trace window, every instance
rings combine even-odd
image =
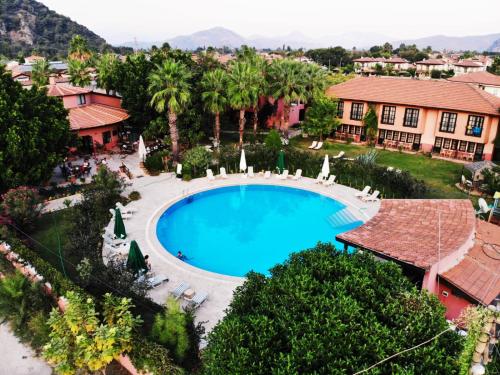
[[[440,126],[440,131],[443,132],[450,133],[454,133],[456,124],[457,114],[455,113],[443,112],[442,115]]]
[[[380,131],[379,129],[379,138],[380,138],[384,139],[386,134],[386,130],[385,129],[381,129]]]
[[[86,104],[86,100],[85,95],[81,94],[79,94],[77,99],[78,105],[82,105]]]
[[[381,121],[382,124],[394,125],[395,121],[396,107],[394,106],[383,106],[382,116]]]
[[[393,132],[394,131],[390,131],[388,130],[386,134],[386,138],[390,140],[392,140]]]
[[[421,136],[420,134],[416,134],[414,140],[414,142],[412,143],[416,144],[420,144],[421,140]]]
[[[107,144],[111,142],[111,132],[109,131],[107,131],[102,133],[103,144]]]
[[[443,147],[445,149],[450,149],[451,141],[450,139],[446,139],[445,137]]]
[[[413,108],[406,108],[403,126],[416,128],[418,125],[418,123],[419,109]]]
[[[484,121],[484,117],[482,116],[469,115],[468,122],[465,134],[469,136],[480,137],[482,133]]]
[[[337,117],[342,118],[344,113],[344,101],[338,101],[337,106]]]
[[[395,131],[393,134],[393,140],[398,141],[399,141],[399,132]]]
[[[435,142],[435,146],[436,148],[440,148],[442,145],[442,143],[443,139],[439,137],[436,137]]]
[[[484,151],[484,144],[477,143],[479,144],[476,145],[475,154],[478,155],[482,155]]]
[[[457,150],[458,142],[458,140],[452,140],[451,145],[451,150]]]
[[[413,143],[414,139],[414,134],[412,133],[408,133],[407,142],[409,143]]]
[[[475,145],[477,145],[473,142],[469,142],[468,144],[467,151],[469,153],[474,153],[475,149]]]
[[[350,118],[352,120],[362,120],[363,116],[364,103],[352,103]]]
[[[461,152],[465,152],[466,151],[467,143],[466,141],[460,141],[459,145],[459,149],[457,149]]]

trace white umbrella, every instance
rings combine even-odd
[[[142,135],[141,135],[139,139],[138,154],[140,160],[144,162],[146,158],[147,154],[146,148],[144,142]]]
[[[329,159],[328,155],[325,155],[324,163],[323,164],[322,169],[321,171],[324,178],[327,178],[330,173],[329,160]]]
[[[241,155],[239,167],[241,171],[245,172],[247,168],[247,166],[245,154],[244,150],[242,150]]]

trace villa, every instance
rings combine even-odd
[[[402,149],[435,153],[445,157],[466,160],[492,160],[495,150],[494,141],[497,135],[500,117],[500,98],[469,84],[457,82],[395,78],[359,77],[329,88],[326,94],[339,99],[339,113],[342,123],[335,135],[342,139],[350,138],[358,142],[366,141],[363,118],[370,106],[374,106],[379,120],[377,144]]]
[[[450,66],[445,60],[441,59],[425,59],[415,63],[416,67],[416,71],[418,75],[430,75],[431,71],[434,70],[442,71],[451,70]]]
[[[453,63],[453,67],[452,68],[454,71],[455,75],[459,75],[471,73],[484,72],[486,71],[486,66],[481,63],[477,61],[467,60],[462,60],[455,63]]]
[[[380,65],[384,68],[391,65],[395,71],[403,71],[409,69],[412,65],[408,60],[395,56],[397,57],[385,58],[381,58],[363,57],[352,60],[357,66],[356,73],[367,73],[369,74],[375,72],[376,65]]]
[[[500,76],[484,71],[479,71],[481,72],[470,73],[452,77],[448,79],[448,81],[457,82],[468,83],[477,87],[495,96],[500,97]]]

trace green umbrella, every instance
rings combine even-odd
[[[279,154],[277,163],[277,167],[279,170],[280,174],[284,172],[283,171],[285,168],[285,155],[283,150],[281,150]]]
[[[126,238],[126,233],[124,224],[120,209],[116,208],[115,211],[114,233],[117,238]]]
[[[126,265],[129,268],[136,274],[140,273],[142,270],[147,271],[147,266],[143,255],[136,241],[134,240],[130,242],[130,247]]]

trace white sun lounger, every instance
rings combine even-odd
[[[149,278],[148,281],[152,288],[154,288],[161,285],[163,282],[167,282],[170,280],[164,275],[156,275],[154,276]]]
[[[378,195],[379,197],[380,192],[377,190],[375,190],[371,195],[364,197],[360,198],[365,202],[374,202],[379,200]]]
[[[288,170],[284,170],[282,174],[278,175],[277,176],[278,179],[285,180],[288,178],[289,172]]]
[[[225,167],[221,167],[220,169],[220,173],[219,176],[224,179],[228,179],[228,178]]]
[[[317,150],[318,150],[322,148],[323,144],[323,142],[318,142],[317,146],[312,149]]]
[[[322,172],[320,172],[317,177],[315,181],[315,183],[322,183],[322,181],[323,181],[325,177],[323,176]]]
[[[479,198],[478,201],[479,208],[476,212],[477,217],[478,216],[480,215],[489,213],[491,209],[488,205],[484,198]]]
[[[302,175],[302,171],[301,169],[297,169],[295,175],[291,177],[293,180],[297,180],[301,179]]]
[[[312,149],[313,149],[317,146],[318,142],[317,141],[313,141],[311,145],[307,148]]]
[[[215,177],[212,170],[211,169],[207,169],[206,171],[207,175],[207,179],[210,181],[216,180],[215,179]]]
[[[363,190],[359,192],[355,193],[355,196],[359,198],[365,197],[369,195],[369,192],[371,188],[370,186],[365,186]]]
[[[345,154],[345,152],[344,151],[340,151],[338,155],[334,156],[333,159],[337,159],[342,158]]]
[[[253,166],[249,166],[248,168],[247,175],[248,177],[253,178],[254,176],[254,171]]]
[[[264,178],[269,179],[271,176],[271,172],[269,171],[265,171]]]
[[[334,175],[330,175],[328,179],[329,180],[327,180],[323,182],[324,186],[330,186],[334,184],[335,184],[335,182],[336,176]]]
[[[177,286],[174,290],[169,293],[177,299],[181,297],[186,290],[190,288],[190,285],[187,283],[183,282]]]
[[[117,202],[116,205],[117,208],[119,208],[122,214],[132,214],[137,211],[137,210],[133,208],[128,206],[124,206],[121,202]]]
[[[208,293],[204,292],[198,292],[200,293],[196,293],[194,297],[190,300],[188,300],[189,305],[193,308],[196,309],[202,305],[208,298]]]

